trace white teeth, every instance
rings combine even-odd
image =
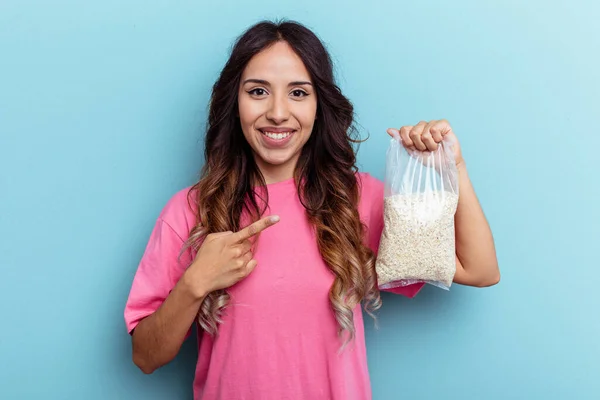
[[[292,132],[279,133],[265,132],[263,133],[268,137],[272,139],[279,140],[281,140],[288,137]]]

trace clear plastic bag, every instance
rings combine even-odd
[[[384,203],[384,226],[376,262],[376,268],[379,288],[383,290],[423,282],[448,290],[451,285],[456,271],[454,218],[458,202],[458,175],[453,150],[453,143],[446,137],[435,152],[407,149],[402,143],[399,136],[392,138],[387,153],[386,163]]]

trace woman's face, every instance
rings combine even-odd
[[[253,150],[256,162],[268,183],[291,178],[302,148],[310,137],[316,116],[317,99],[311,78],[301,59],[286,42],[281,41],[254,56],[249,62],[242,75],[238,96],[238,107],[241,126],[244,136]]]

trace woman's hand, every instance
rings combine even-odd
[[[413,126],[402,126],[399,130],[394,128],[388,128],[387,133],[393,137],[396,135],[400,137],[404,146],[408,149],[423,151],[436,151],[443,140],[448,140],[452,143],[456,166],[460,165],[464,161],[462,155],[459,142],[450,125],[447,120],[433,120],[429,122],[422,121]]]
[[[257,264],[251,251],[252,245],[250,238],[278,222],[280,217],[270,216],[262,219],[235,233],[230,231],[210,234],[206,237],[190,267],[185,271],[184,278],[187,286],[195,298],[201,298],[213,291],[230,287],[250,274]]]

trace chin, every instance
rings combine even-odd
[[[293,151],[293,149],[283,149],[277,150],[268,149],[264,149],[254,154],[264,163],[273,166],[281,166],[287,164],[295,158],[296,152]]]
[[[293,157],[293,155],[286,155],[284,156],[276,157],[272,157],[264,156],[266,157],[261,157],[264,162],[270,165],[276,166],[283,165],[287,164]]]

